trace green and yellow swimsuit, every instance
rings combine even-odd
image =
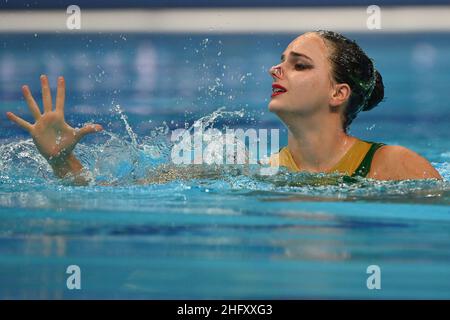
[[[385,145],[384,143],[378,143],[357,139],[357,140],[350,149],[337,164],[326,173],[333,173],[337,172],[347,176],[355,177],[357,176],[366,177],[370,170],[372,159],[377,149]],[[273,167],[277,165],[287,167],[290,171],[297,172],[301,171],[295,162],[287,146],[282,148],[278,154],[278,162],[274,154],[270,159],[270,163]]]

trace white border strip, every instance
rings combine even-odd
[[[0,32],[6,33],[17,32],[65,32],[78,33],[107,32],[138,32],[161,33],[296,33],[307,30],[326,29],[343,32],[406,32],[429,31],[450,31],[450,6],[436,6],[432,7],[381,7],[381,30],[369,30],[366,25],[368,14],[365,7],[335,8],[330,7],[322,8],[261,8],[257,9],[243,8],[236,9],[224,8],[204,9],[118,10],[81,10],[81,30],[68,30],[66,26],[66,20],[69,16],[65,10],[33,11],[0,11]]]

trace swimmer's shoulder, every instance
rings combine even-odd
[[[428,160],[415,152],[405,147],[396,145],[386,145],[379,148],[375,153],[372,162],[370,171],[367,177],[379,180],[394,180],[417,179],[426,179],[431,178],[442,179],[439,173],[431,164]]]

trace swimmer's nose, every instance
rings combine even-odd
[[[282,75],[282,70],[280,66],[273,66],[269,69],[269,73],[272,77],[276,78],[281,79]]]

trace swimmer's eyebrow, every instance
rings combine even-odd
[[[298,58],[296,57],[302,57],[307,59],[311,61],[312,63],[312,59],[306,55],[301,53],[296,53],[298,52],[291,51],[290,53],[290,57],[291,56]],[[285,57],[285,56],[283,53],[281,56],[281,61],[284,61]]]

